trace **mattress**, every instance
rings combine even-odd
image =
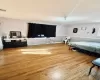
[[[70,42],[70,44],[72,47],[76,47],[82,49],[93,52],[100,53],[100,43],[94,42]]]

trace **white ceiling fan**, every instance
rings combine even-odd
[[[0,11],[6,12],[6,10],[4,9],[0,9]]]

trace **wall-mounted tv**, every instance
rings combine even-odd
[[[56,37],[56,25],[52,25],[42,24],[32,23],[28,23],[28,38],[32,38],[43,37]]]

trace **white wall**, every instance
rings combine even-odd
[[[100,24],[96,23],[97,24],[78,24],[68,25],[67,28],[67,36],[71,36],[73,38],[77,38],[77,41],[80,37],[81,38],[83,39],[83,38],[92,40],[93,39],[95,41],[94,39],[100,39],[100,36],[97,36],[100,26]],[[73,28],[78,28],[78,32],[77,33],[73,33]],[[92,29],[95,28],[96,30],[96,31],[93,35],[92,33]],[[82,28],[86,28],[86,30],[83,29],[82,31]]]
[[[27,23],[24,21],[20,20],[16,20],[5,18],[0,18],[1,24],[1,28],[0,26],[1,31],[1,35],[9,35],[9,32],[12,31],[21,31],[23,36],[27,36]]]
[[[0,33],[1,37],[3,35],[9,35],[9,32],[12,31],[21,31],[23,36],[27,36],[28,27],[27,23],[29,22],[27,21],[14,19],[4,18],[0,18],[0,24],[1,22],[0,29]],[[33,45],[36,44],[34,45],[39,44],[45,44],[58,42],[62,42],[62,41],[65,37],[67,34],[66,29],[68,28],[62,25],[57,25],[56,30],[56,37],[54,38],[43,38],[45,39],[41,38],[43,39],[39,38],[41,39],[37,38],[29,38],[28,41],[28,45]]]

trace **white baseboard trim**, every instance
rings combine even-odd
[[[51,44],[63,43],[64,42],[53,42],[55,43],[51,43],[39,44],[33,44],[27,46],[29,46],[40,45]]]

